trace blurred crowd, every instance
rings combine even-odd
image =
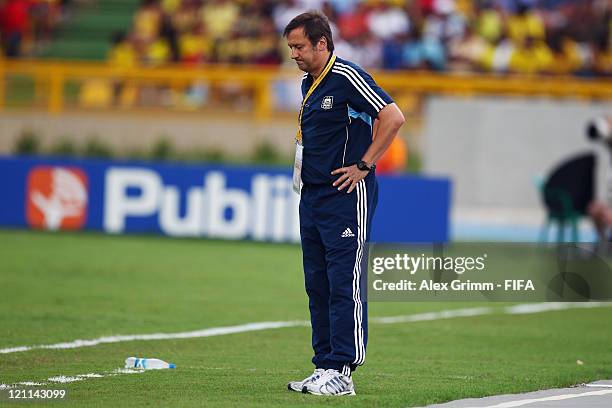
[[[314,9],[322,10],[330,19],[334,33],[336,53],[369,69],[500,72],[602,76],[612,75],[612,0],[142,0],[131,25],[125,32],[114,33],[108,58],[112,64],[123,66],[145,65],[156,66],[172,63],[195,64],[210,62],[264,64],[271,65],[291,63],[281,33],[291,18],[304,11]],[[68,0],[0,0],[0,45],[5,56],[33,55],[37,45],[49,39],[54,28],[62,19]]]
[[[305,10],[320,9],[331,19],[337,54],[368,68],[382,68],[390,70],[411,70],[509,72],[525,74],[571,74],[589,76],[612,75],[611,28],[612,0],[251,0],[143,0],[135,15],[129,32],[115,34],[109,58],[112,64],[126,66],[140,64],[154,66],[172,63],[195,64],[209,62],[267,64],[291,63],[281,33],[291,18]]]
[[[32,54],[37,46],[50,39],[53,29],[62,19],[68,0],[0,0],[0,47],[3,55],[10,57],[17,57]]]

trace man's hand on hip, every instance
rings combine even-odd
[[[342,190],[348,186],[347,194],[352,192],[356,186],[358,182],[365,178],[369,172],[358,169],[357,165],[351,165],[353,166],[339,168],[331,172],[332,175],[342,174],[333,184],[333,186],[338,187],[338,190]]]

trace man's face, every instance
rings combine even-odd
[[[321,58],[322,52],[318,51],[316,46],[313,46],[309,39],[305,35],[303,27],[298,27],[290,32],[287,37],[287,41],[288,45],[291,50],[291,58],[296,61],[296,63],[299,69],[306,72],[310,72],[319,65],[319,59]],[[321,42],[317,45],[321,46]]]

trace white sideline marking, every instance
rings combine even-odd
[[[490,314],[495,312],[495,308],[485,307],[481,307],[479,308],[470,308],[445,310],[434,312],[429,312],[416,314],[387,317],[369,318],[371,323],[388,324],[412,322],[429,321],[460,317],[480,316]]]
[[[66,342],[46,345],[22,346],[0,349],[0,354],[4,354],[27,351],[37,349],[70,349],[94,346],[101,344],[115,343],[142,340],[155,340],[178,339],[208,337],[231,334],[287,327],[309,326],[309,321],[287,321],[285,322],[268,322],[250,323],[241,325],[211,328],[188,332],[127,335],[108,336],[89,340],[84,340],[78,339],[71,342]]]
[[[510,306],[502,308],[484,307],[444,310],[435,312],[431,312],[409,315],[389,317],[370,318],[370,322],[385,324],[426,321],[438,320],[459,317],[481,316],[496,313],[509,314],[513,315],[518,314],[530,314],[550,311],[554,311],[583,308],[612,307],[612,302],[549,302],[547,303],[529,303]]]
[[[107,336],[88,340],[77,339],[73,341],[46,345],[20,346],[0,349],[0,355],[37,349],[70,349],[94,346],[101,344],[115,343],[142,340],[156,340],[179,339],[208,337],[287,327],[295,327],[310,326],[310,321],[281,321],[279,322],[268,322],[250,323],[233,326],[218,327],[186,332]],[[446,310],[416,314],[387,317],[371,318],[371,323],[388,324],[429,321],[459,317],[481,316],[495,313],[512,314],[527,314],[581,308],[591,308],[612,306],[612,302],[551,302],[547,303],[536,303],[522,304],[501,308],[484,307]]]
[[[612,388],[612,384],[585,384],[586,387],[599,388]]]
[[[101,374],[93,373],[81,374],[74,376],[67,376],[61,375],[47,378],[47,380],[42,382],[25,381],[12,384],[0,384],[0,391],[14,388],[20,386],[45,386],[52,385],[49,383],[68,383],[80,381],[93,378],[101,378],[115,376],[122,374],[139,374],[144,372],[146,370],[140,370],[119,368],[112,371]]]
[[[48,378],[48,381],[58,383],[67,383],[79,381],[85,379],[79,376],[71,377],[60,375],[61,376],[52,377]]]
[[[524,314],[571,309],[582,308],[591,308],[612,306],[612,302],[547,302],[543,303],[533,303],[521,304],[507,307],[506,310],[508,314]]]
[[[507,408],[518,407],[538,402],[555,401],[592,396],[596,396],[608,394],[612,394],[612,390],[601,390],[599,391],[593,391],[577,394],[566,394],[547,397],[537,398],[506,402],[495,405],[488,406],[480,408]]]
[[[67,349],[85,347],[108,343],[114,343],[138,340],[157,340],[186,338],[207,337],[285,327],[300,327],[309,325],[309,321],[288,321],[284,322],[268,322],[252,323],[234,326],[212,328],[189,332],[110,336],[89,340],[76,340],[72,342],[33,346],[22,346],[0,349],[0,354],[5,354],[36,349]],[[521,304],[498,309],[489,307],[454,309],[408,315],[386,317],[370,318],[371,323],[385,324],[428,321],[460,317],[481,316],[495,313],[510,314],[525,314],[581,308],[610,307],[612,302],[543,303]],[[99,378],[127,374],[141,373],[145,370],[138,370],[119,368],[109,373],[101,374],[91,373],[78,375],[71,377],[62,376],[50,377],[46,381],[65,383],[84,380],[90,378]],[[42,383],[27,381],[14,384],[0,384],[0,391],[16,387],[18,385],[45,385],[49,383]],[[604,393],[612,393],[612,391],[604,390]],[[612,385],[598,385],[608,387]],[[590,384],[586,386],[598,386]],[[495,408],[502,408],[500,405]]]
[[[82,374],[72,377],[68,377],[60,375],[61,376],[51,377],[47,379],[48,381],[62,383],[66,383],[84,380],[88,378],[101,378],[106,375],[93,373],[89,373],[87,374]],[[112,374],[120,373],[119,369],[111,373]]]

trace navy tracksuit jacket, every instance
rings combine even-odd
[[[377,202],[377,184],[373,171],[349,194],[345,190],[339,191],[331,185],[339,176],[332,176],[330,171],[359,162],[372,142],[372,125],[380,110],[393,101],[360,66],[337,57],[332,68],[309,98],[304,106],[301,125],[304,150],[301,176],[303,184],[299,209],[305,283],[309,301],[312,329],[313,362],[317,368],[336,369],[348,375],[359,365],[364,364],[367,339],[367,303],[363,292],[367,275],[367,252],[365,246],[369,239],[372,218]],[[302,80],[302,96],[306,95],[314,79],[307,73]]]

